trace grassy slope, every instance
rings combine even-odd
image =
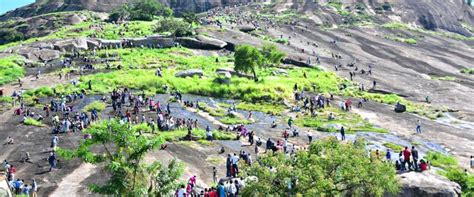
[[[21,59],[21,57],[17,56],[9,56],[4,58],[0,58],[0,85],[3,85],[12,81],[16,80],[24,75],[25,72],[22,66],[18,63]]]

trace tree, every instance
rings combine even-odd
[[[286,55],[286,54],[278,50],[278,49],[275,44],[265,43],[262,48],[261,52],[265,59],[265,64],[269,66],[274,66],[279,64]]]
[[[116,120],[98,122],[83,132],[89,134],[93,137],[82,141],[76,150],[71,150],[59,149],[58,154],[66,159],[78,158],[85,162],[94,164],[105,163],[106,169],[112,176],[104,185],[94,185],[90,186],[91,191],[97,193],[106,195],[127,196],[167,196],[176,186],[176,181],[182,173],[184,167],[180,163],[173,161],[166,167],[157,161],[150,164],[145,164],[141,162],[146,153],[160,146],[165,141],[161,137],[140,134],[151,130],[151,128],[144,124],[132,126],[120,123]]]
[[[127,4],[124,5],[114,10],[109,16],[109,21],[114,22],[125,20],[131,19],[130,18],[130,13],[129,8]]]
[[[7,28],[1,28],[0,31],[0,44],[4,44],[12,42],[20,41],[25,39],[24,35],[16,30],[15,29]]]
[[[257,83],[258,79],[256,72],[257,67],[263,67],[264,65],[265,60],[261,52],[256,48],[252,46],[248,45],[240,45],[242,46],[238,46],[235,52],[234,57],[235,57],[234,66],[235,71],[240,72],[249,73],[247,72],[252,72],[255,82],[256,80]]]
[[[168,7],[162,4],[155,0],[136,0],[136,1],[126,4],[115,10],[109,15],[109,21],[128,20],[138,20],[151,21],[156,16],[169,17],[173,15],[173,10]]]
[[[298,151],[293,155],[289,156],[279,153],[273,156],[269,154],[261,156],[258,161],[254,165],[245,167],[243,171],[246,176],[257,177],[246,182],[246,186],[243,190],[243,196],[265,195],[293,194],[291,195],[300,194],[304,196],[382,196],[385,192],[394,193],[399,192],[399,186],[394,167],[387,163],[377,160],[372,160],[366,156],[365,143],[359,142],[352,144],[341,143],[336,138],[328,138],[311,144],[308,151]],[[276,169],[271,171],[270,167]]]
[[[186,12],[182,14],[182,18],[188,23],[192,24],[194,23],[198,23],[199,21],[199,19],[195,13],[191,12]]]
[[[169,32],[174,36],[188,36],[193,34],[193,30],[191,24],[181,19],[173,18],[166,18],[159,20],[157,25],[156,32],[162,33],[163,32]]]

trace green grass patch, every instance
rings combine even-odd
[[[417,44],[417,40],[413,38],[404,38],[396,36],[391,36],[387,35],[383,37],[389,40],[393,40],[394,41],[406,43],[411,45],[415,45]]]
[[[13,102],[13,98],[9,96],[0,96],[0,103],[12,103]]]
[[[408,24],[397,22],[388,22],[390,23],[386,23],[381,26],[388,29],[395,29],[402,30],[408,29],[412,28],[408,26]]]
[[[459,72],[466,74],[472,74],[470,75],[474,74],[474,68],[467,68],[463,69]]]
[[[251,122],[251,121],[246,119],[242,119],[242,118],[229,115],[219,120],[221,122],[228,125],[245,124],[250,124]]]
[[[26,118],[24,122],[22,122],[26,125],[41,127],[44,127],[45,126],[42,122],[32,118]]]
[[[339,132],[340,126],[344,126],[346,133],[366,132],[389,133],[386,129],[374,126],[365,120],[358,114],[348,112],[344,112],[338,109],[330,107],[328,107],[323,110],[319,110],[317,117],[312,117],[308,115],[300,116],[295,120],[295,124],[300,126],[313,128],[319,131],[326,132]],[[329,120],[328,117],[331,112],[335,115],[335,120]]]
[[[157,132],[156,134],[161,137],[166,141],[178,141],[186,136],[188,132],[187,129],[176,129],[178,130],[169,131]],[[214,132],[213,130],[213,136],[215,140],[235,140],[236,138],[236,134],[228,132],[215,130]],[[192,135],[201,139],[202,140],[206,139],[206,131],[201,129],[193,129],[192,131]]]
[[[163,77],[158,77],[154,75],[155,69],[141,69],[112,71],[107,73],[101,73],[80,77],[80,85],[74,86],[70,84],[56,86],[57,93],[68,94],[76,91],[87,90],[87,81],[92,80],[92,90],[87,93],[98,94],[110,93],[114,89],[126,87],[135,90],[141,90],[150,95],[158,93],[164,93],[163,85],[167,85],[171,90],[179,90],[183,93],[187,93],[206,96],[237,99],[249,102],[254,102],[258,101],[267,102],[280,102],[286,99],[293,99],[293,93],[292,88],[295,83],[310,90],[314,84],[317,91],[324,92],[338,92],[338,83],[345,81],[332,72],[325,72],[318,69],[301,68],[293,69],[288,69],[289,76],[284,78],[270,75],[275,68],[260,70],[259,73],[261,79],[259,82],[255,82],[251,79],[236,77],[231,78],[230,84],[222,84],[217,81],[218,75],[215,73],[216,69],[221,68],[231,67],[233,64],[226,61],[227,57],[221,57],[219,62],[215,62],[215,57],[201,56],[191,56],[189,51],[181,48],[174,48],[170,49],[130,49],[108,50],[108,54],[117,53],[123,62],[133,62],[133,65],[143,65],[158,64],[168,68],[163,70]],[[175,73],[183,70],[192,69],[202,69],[205,73],[205,77],[201,78],[184,78],[174,77]],[[302,78],[304,72],[307,74],[307,78]],[[100,51],[99,54],[105,54],[105,51]],[[35,95],[32,92],[30,96]]]
[[[447,155],[441,153],[435,152],[428,152],[425,157],[428,161],[430,161],[432,166],[443,168],[454,167],[458,166],[458,162],[457,161],[453,156]]]
[[[206,158],[206,161],[213,165],[217,166],[218,165],[224,164],[225,163],[225,159],[219,156],[208,156],[210,157]]]
[[[395,152],[403,150],[405,148],[402,146],[394,143],[388,142],[386,142],[381,145],[386,146],[384,147],[388,148]]]
[[[16,80],[19,78],[24,76],[25,72],[21,62],[22,58],[19,56],[9,56],[4,58],[0,58],[0,85],[3,85]]]
[[[88,112],[92,112],[94,109],[98,111],[99,112],[103,111],[106,107],[106,104],[100,101],[95,101],[85,106],[83,110]]]
[[[456,77],[450,76],[438,77],[434,76],[431,78],[435,80],[450,81],[455,81],[456,79]]]
[[[468,172],[466,172],[458,166],[458,162],[453,156],[449,155],[445,155],[441,153],[435,152],[428,152],[425,158],[430,162],[432,166],[438,167],[442,169],[441,171],[438,171],[439,174],[448,178],[448,179],[457,183],[462,187],[463,196],[467,196],[474,195],[474,175]]]

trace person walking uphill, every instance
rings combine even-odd
[[[419,120],[417,120],[416,131],[417,134],[421,134],[421,121]]]
[[[291,116],[288,120],[288,124],[289,128],[292,128],[293,120]]]

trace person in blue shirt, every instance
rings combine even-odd
[[[25,186],[24,185],[22,193],[27,196],[29,196],[30,190],[30,189],[26,183]]]
[[[391,154],[390,149],[387,149],[386,156],[387,163],[388,162],[392,161],[391,160]]]
[[[226,197],[226,193],[223,182],[221,182],[218,187],[217,189],[218,197]]]

